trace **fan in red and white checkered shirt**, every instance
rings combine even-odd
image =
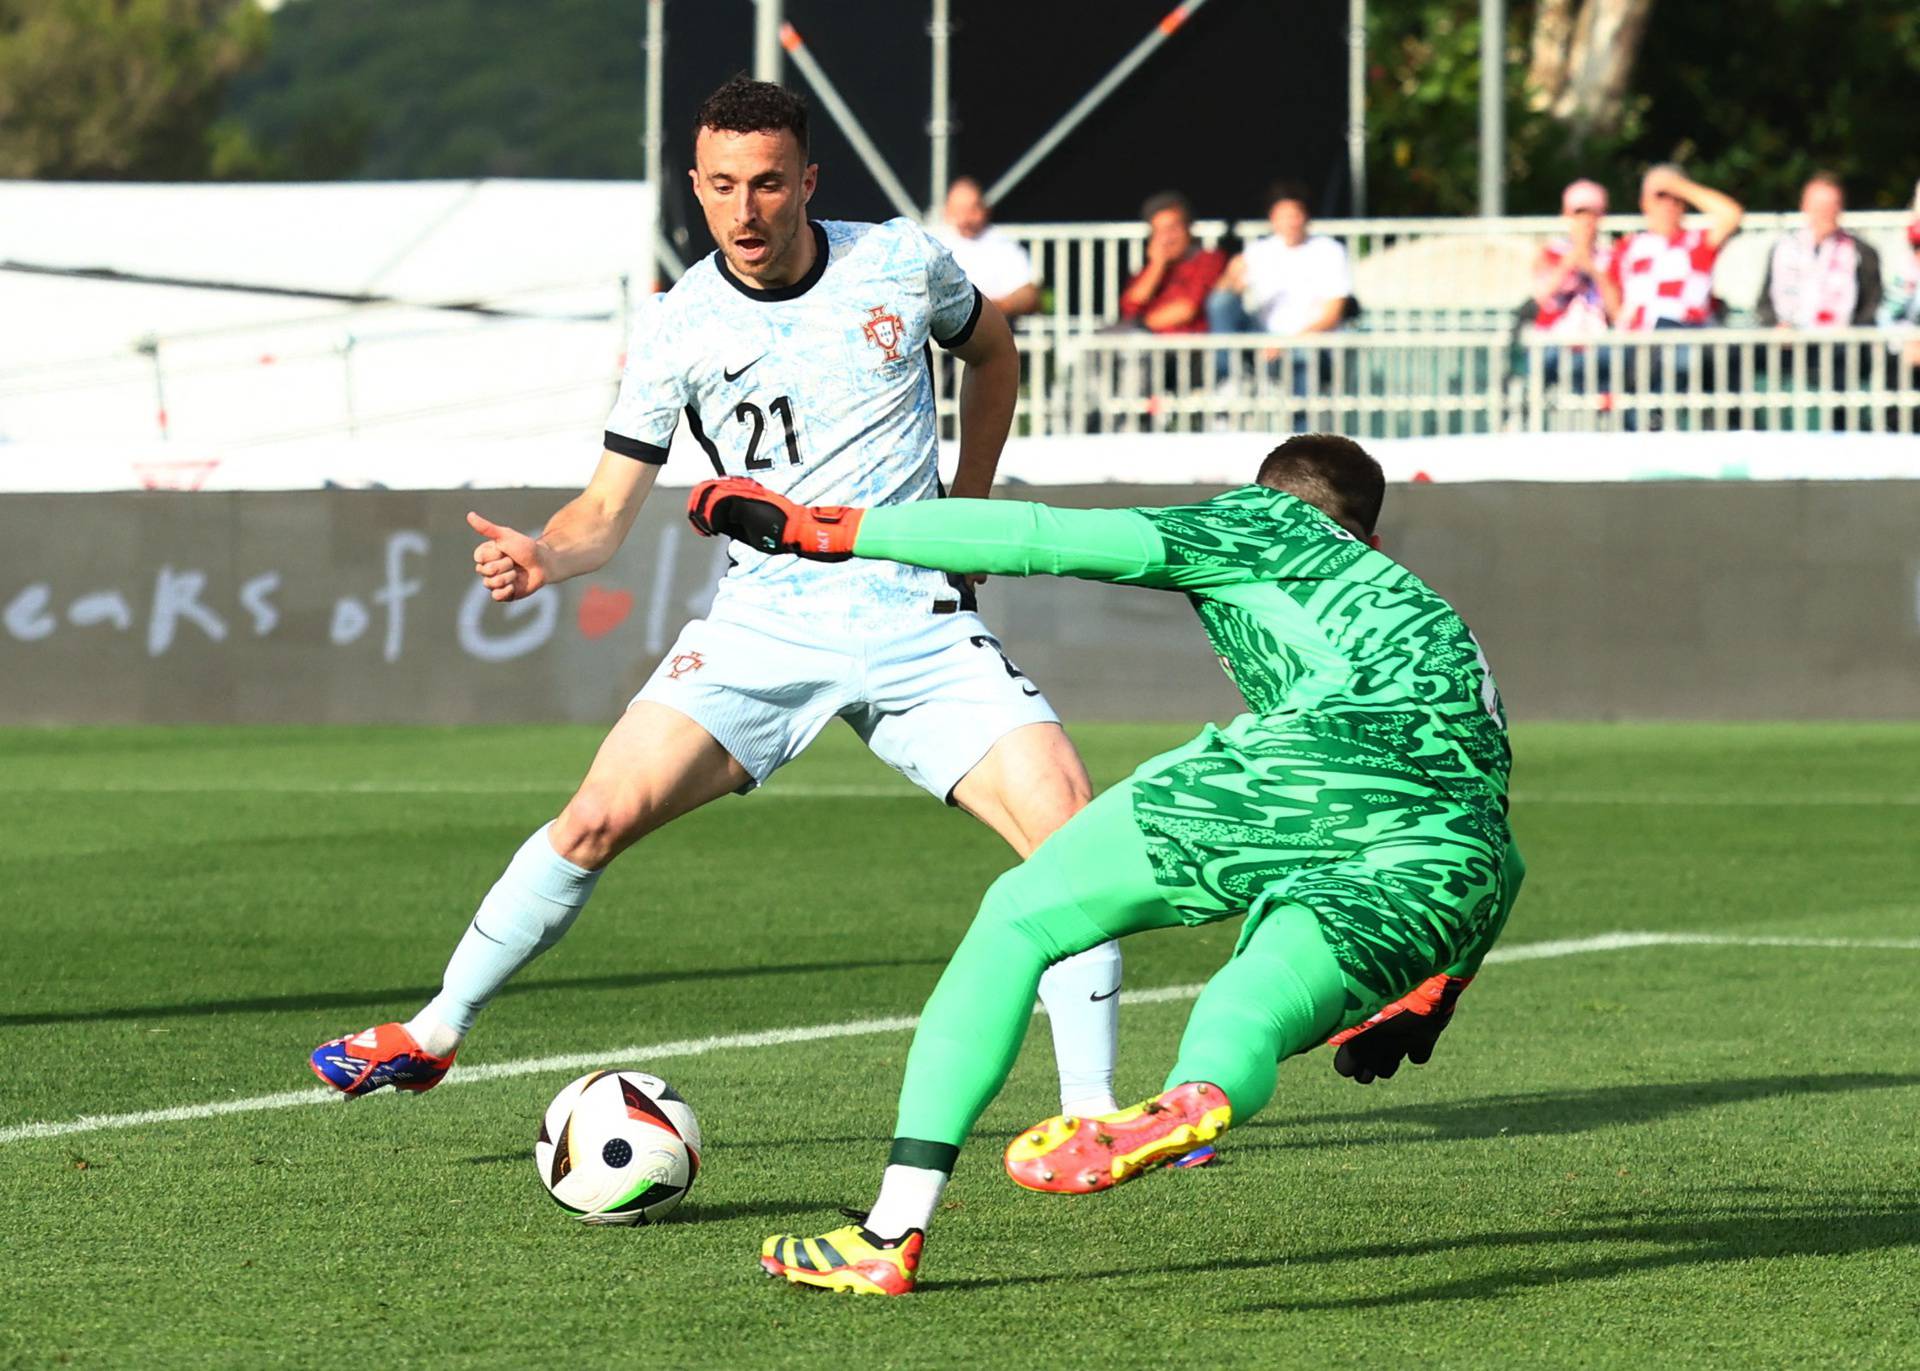
[[[1618,327],[1629,332],[1666,326],[1699,327],[1713,322],[1712,272],[1719,250],[1739,227],[1744,208],[1731,197],[1690,180],[1675,166],[1663,165],[1652,168],[1642,181],[1640,204],[1647,226],[1616,246],[1609,269],[1623,296]],[[1682,221],[1688,206],[1709,217],[1705,227],[1686,228]]]
[[[1563,192],[1562,211],[1569,231],[1544,243],[1536,255],[1533,274],[1536,330],[1572,338],[1594,335],[1608,330],[1618,312],[1621,297],[1610,269],[1614,246],[1600,237],[1599,226],[1608,208],[1607,190],[1597,182],[1583,178],[1570,183]]]

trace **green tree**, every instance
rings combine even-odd
[[[528,5],[479,0],[295,0],[275,14],[273,50],[257,71],[235,83],[229,99],[230,118],[261,154],[237,173],[306,179],[513,176],[632,178],[642,174],[639,91],[644,56],[639,41],[645,8],[631,0],[548,0]]]
[[[1476,213],[1478,206],[1479,102],[1482,27],[1478,0],[1370,0],[1368,11],[1369,76],[1368,81],[1369,210],[1377,214],[1454,215]],[[1557,209],[1559,189],[1570,177],[1623,161],[1640,131],[1645,102],[1631,93],[1599,95],[1606,83],[1580,82],[1581,54],[1571,51],[1571,34],[1535,34],[1536,18],[1573,27],[1564,4],[1512,4],[1504,37],[1507,202],[1514,213]],[[1529,80],[1529,53],[1556,48],[1558,87],[1548,92]],[[1615,53],[1615,68],[1634,69],[1630,53]]]
[[[266,51],[269,19],[253,0],[0,0],[0,176],[23,178],[124,178],[191,179],[209,174],[219,139],[213,132],[227,81]]]
[[[1759,206],[1792,207],[1809,172],[1823,168],[1840,173],[1856,207],[1901,207],[1910,203],[1920,168],[1920,144],[1912,122],[1920,107],[1920,8],[1910,0],[1770,0],[1749,6],[1698,5],[1671,1],[1657,7],[1636,84],[1647,109],[1646,126],[1632,149],[1644,160],[1678,159],[1698,178]]]
[[[1561,185],[1576,175],[1593,176],[1613,189],[1616,207],[1629,208],[1643,167],[1677,159],[1696,177],[1758,207],[1791,207],[1808,172],[1826,166],[1845,177],[1856,205],[1904,205],[1920,172],[1920,152],[1906,118],[1920,90],[1920,7],[1907,0],[1755,0],[1739,6],[1692,4],[1674,0],[1515,0],[1504,37],[1508,204],[1514,212],[1553,212]],[[1462,214],[1478,208],[1479,0],[1369,0],[1369,209],[1379,214]]]

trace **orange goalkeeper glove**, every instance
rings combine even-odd
[[[700,482],[689,495],[688,517],[695,530],[704,536],[718,535],[733,538],[758,551],[769,554],[788,553],[819,561],[841,561],[851,557],[863,509],[839,506],[803,507],[747,478],[731,477]]]
[[[1337,1048],[1333,1066],[1338,1073],[1363,1085],[1393,1076],[1404,1059],[1423,1065],[1430,1059],[1436,1040],[1449,1023],[1458,998],[1473,978],[1435,975],[1358,1025],[1332,1036],[1327,1042]]]

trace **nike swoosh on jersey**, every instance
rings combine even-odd
[[[760,355],[737,370],[723,370],[723,375],[725,382],[732,383],[736,381],[760,360],[764,358],[765,354]]]
[[[1112,998],[1119,993],[1121,987],[1116,986],[1114,989],[1104,994],[1094,993],[1090,994],[1090,1000],[1096,1002],[1107,1000]]]

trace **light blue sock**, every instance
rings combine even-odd
[[[454,1052],[487,1002],[511,976],[563,936],[589,898],[601,873],[582,868],[555,853],[549,837],[550,823],[528,838],[483,900],[447,966],[441,992],[406,1026],[422,1047],[437,1056]]]

